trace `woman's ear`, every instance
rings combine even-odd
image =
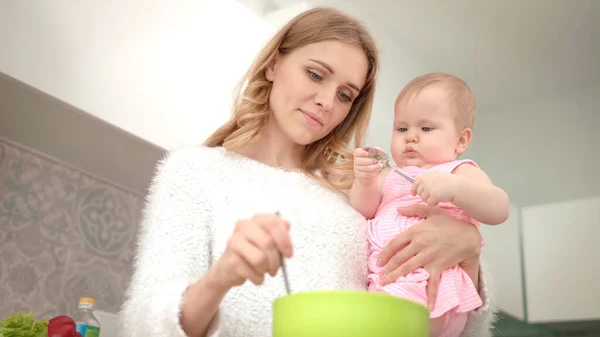
[[[457,143],[456,150],[455,150],[457,154],[462,154],[467,148],[472,138],[472,129],[470,128],[464,128],[461,132],[460,136]]]
[[[279,55],[279,53],[276,53],[267,66],[265,70],[265,76],[268,81],[273,82],[275,76],[275,72],[278,65]]]

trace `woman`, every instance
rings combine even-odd
[[[365,290],[367,251],[364,218],[349,206],[345,192],[350,188],[353,167],[348,145],[353,139],[355,146],[361,146],[370,116],[378,66],[378,54],[371,36],[357,21],[333,9],[319,8],[302,13],[280,30],[263,49],[246,75],[231,120],[209,137],[204,146],[176,151],[161,163],[152,186],[141,228],[141,236],[135,263],[135,270],[122,313],[121,332],[126,337],[190,336],[267,336],[271,334],[271,301],[286,293],[279,270],[282,255],[287,258],[288,274],[293,292],[323,289]],[[462,261],[467,268],[478,268],[479,234],[475,227],[428,209],[403,210],[429,217],[420,226],[391,242],[383,256],[393,278],[424,265],[433,276]],[[471,329],[464,336],[488,336],[492,310],[485,304],[470,319]],[[480,287],[482,298],[486,299],[485,287]]]

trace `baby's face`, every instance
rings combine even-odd
[[[417,94],[400,101],[395,108],[394,128],[392,139],[392,156],[396,164],[402,167],[409,166],[430,167],[456,159],[458,154],[464,151],[460,141],[462,132],[457,127],[455,110],[448,100],[448,92],[443,86],[433,85],[424,89]]]

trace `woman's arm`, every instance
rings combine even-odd
[[[498,309],[493,303],[490,297],[490,276],[485,271],[482,259],[479,262],[479,273],[478,277],[479,281],[477,285],[478,292],[483,302],[482,306],[470,313],[468,319],[467,324],[461,336],[462,337],[493,337],[493,326],[498,314]]]
[[[386,270],[391,279],[406,275],[420,267],[424,267],[430,275],[427,292],[428,300],[428,306],[433,309],[437,293],[437,288],[440,276],[443,271],[458,264],[468,273],[476,287],[483,302],[482,306],[470,313],[466,328],[461,337],[492,337],[492,327],[497,311],[491,303],[488,290],[489,282],[480,261],[481,245],[481,236],[477,228],[472,224],[458,220],[436,207],[431,207],[421,204],[399,209],[400,214],[407,216],[418,216],[426,219],[419,224],[400,234],[385,247],[381,255],[381,266],[387,263]]]
[[[186,336],[180,321],[183,295],[185,295],[187,305],[201,293],[209,294],[210,282],[197,280],[208,271],[210,265],[211,223],[210,205],[205,197],[208,184],[203,183],[203,174],[202,161],[197,158],[205,153],[197,149],[190,149],[173,153],[160,164],[150,190],[140,229],[140,236],[135,259],[133,276],[121,314],[120,330],[121,336],[133,337]],[[189,311],[192,315],[182,317],[186,327],[191,333],[187,337],[195,337],[196,331],[205,330],[199,324],[188,324],[187,321],[210,322],[220,301],[216,292],[209,295],[214,298],[201,310]]]
[[[382,281],[389,282],[406,275],[420,267],[424,267],[430,274],[427,291],[428,299],[428,305],[432,310],[435,303],[439,279],[443,271],[458,264],[470,261],[478,260],[481,250],[481,236],[477,228],[473,225],[456,219],[439,208],[420,204],[405,208],[398,208],[401,214],[407,216],[417,216],[425,219],[423,222],[398,235],[383,249],[378,262],[379,266],[386,266]],[[475,285],[478,278],[476,272],[472,275],[477,266],[473,265],[467,267],[471,271],[470,275]]]
[[[181,321],[184,330],[188,336],[204,336],[219,304],[229,289],[243,284],[248,279],[256,285],[261,285],[264,281],[266,272],[274,276],[281,265],[281,256],[289,258],[293,255],[293,248],[289,236],[289,223],[276,214],[257,214],[250,219],[238,220],[234,230],[228,241],[225,251],[213,265],[204,277],[190,287],[186,292],[183,303]]]
[[[183,329],[189,337],[198,336],[205,336],[209,326],[216,314],[219,305],[230,288],[224,285],[220,282],[209,272],[206,276],[202,278],[197,282],[191,285],[185,292],[181,309],[180,323]]]

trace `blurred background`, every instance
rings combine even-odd
[[[495,300],[503,314],[497,325],[497,336],[600,336],[600,182],[598,170],[600,159],[600,2],[595,0],[454,1],[414,0],[389,1],[205,0],[151,1],[135,0],[73,1],[0,0],[0,320],[19,310],[33,310],[40,318],[75,312],[79,296],[93,296],[107,321],[119,309],[131,272],[132,253],[140,211],[157,161],[166,150],[201,142],[229,116],[233,89],[264,42],[283,24],[300,12],[318,5],[333,6],[361,19],[372,31],[382,52],[382,64],[368,143],[389,150],[394,99],[403,86],[415,76],[432,71],[450,72],[466,80],[477,96],[478,110],[473,142],[467,152],[512,199],[510,219],[502,226],[481,228],[487,242],[483,252],[492,277]]]

